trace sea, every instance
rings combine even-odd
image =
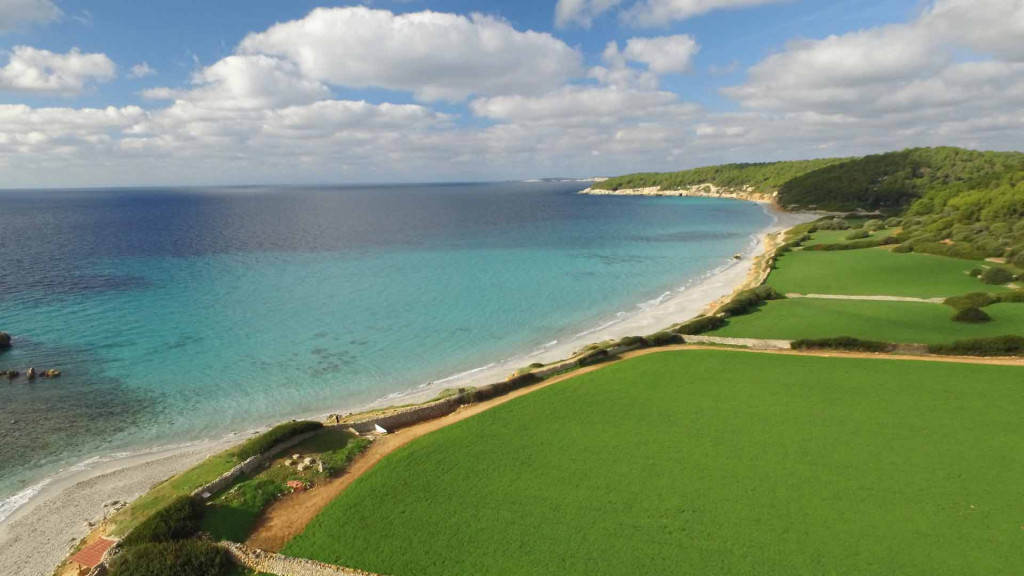
[[[429,384],[458,386],[462,376],[497,366],[510,372],[557,343],[584,342],[594,330],[655,308],[731,262],[732,255],[748,249],[773,218],[756,203],[724,199],[577,195],[585,182],[516,182],[370,186],[181,188],[0,191],[0,330],[12,334],[15,346],[0,354],[0,370],[59,369],[60,378],[0,380],[0,522],[58,472],[106,456],[218,437],[298,417],[348,411],[369,404],[401,403],[407,394]]]

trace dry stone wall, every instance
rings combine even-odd
[[[791,341],[786,340],[720,337],[697,335],[683,335],[683,338],[686,343],[704,343],[740,346],[756,349],[769,350],[780,350],[791,349]]]
[[[190,494],[194,498],[200,498],[203,493],[215,494],[229,486],[235,479],[260,467],[277,454],[305,440],[318,431],[314,430],[296,436],[281,442],[265,452],[251,457],[229,470],[213,481],[195,490]]]
[[[255,571],[280,576],[377,576],[372,573],[323,563],[311,560],[289,557],[231,542],[220,542],[218,545],[227,551],[237,563]]]

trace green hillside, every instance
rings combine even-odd
[[[659,186],[665,189],[672,189],[699,184],[710,183],[717,186],[738,187],[749,185],[759,192],[773,192],[795,177],[848,160],[841,158],[779,162],[731,164],[705,167],[677,172],[659,173],[639,173],[616,177],[594,184],[594,188],[613,190]]]

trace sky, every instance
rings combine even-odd
[[[631,172],[677,170],[701,165],[866,154],[917,146],[948,145],[1001,150],[1024,150],[1024,0],[517,0],[375,0],[366,3],[295,0],[180,0],[170,3],[109,0],[0,0],[0,188],[465,181],[604,176]]]

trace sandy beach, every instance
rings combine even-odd
[[[90,531],[88,523],[102,520],[106,504],[116,500],[131,500],[146,492],[150,487],[245,438],[249,434],[236,434],[221,439],[98,459],[58,474],[0,524],[0,565],[7,567],[9,576],[48,576],[74,545]],[[423,385],[406,393],[390,395],[366,406],[337,407],[336,413],[360,411],[395,404],[425,401],[445,388],[476,385],[501,380],[516,369],[533,362],[550,363],[567,357],[586,344],[633,335],[649,334],[702,313],[710,305],[727,297],[748,280],[754,258],[766,250],[766,236],[819,217],[815,214],[780,212],[767,202],[759,202],[775,221],[755,237],[740,259],[727,262],[705,276],[664,294],[655,301],[638,304],[635,309],[623,311],[594,328],[554,342],[530,353],[520,354],[472,371]],[[321,417],[333,411],[326,411],[309,417]]]

